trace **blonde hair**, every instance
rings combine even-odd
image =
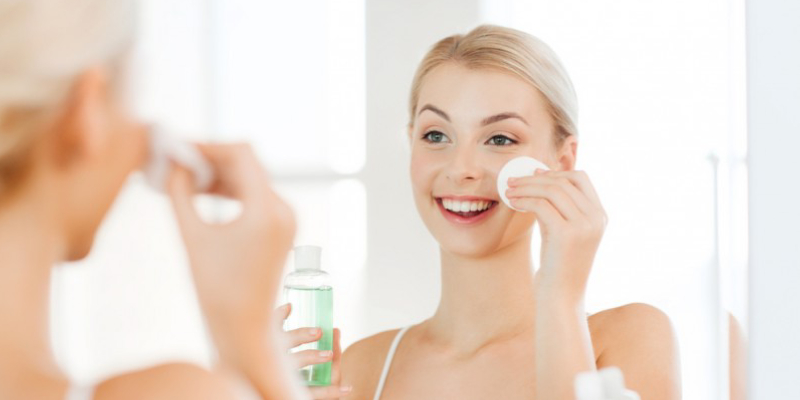
[[[428,73],[444,63],[453,62],[470,69],[490,69],[510,73],[531,85],[543,95],[549,106],[551,116],[556,124],[556,140],[560,141],[571,135],[577,136],[577,98],[571,81],[565,69],[551,48],[534,36],[514,29],[490,25],[481,25],[465,35],[455,35],[442,39],[431,48],[420,63],[413,80],[410,99],[410,119],[409,125],[413,125],[421,88]]]
[[[76,78],[87,69],[93,66],[107,63],[122,55],[134,37],[137,7],[136,0],[0,0],[0,193],[5,194],[27,169],[28,156],[37,134],[59,109]]]

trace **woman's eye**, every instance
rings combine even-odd
[[[423,135],[423,140],[424,140],[431,143],[444,143],[448,141],[447,137],[441,132],[437,131],[429,131]]]
[[[503,135],[495,135],[489,139],[487,143],[491,145],[500,146],[506,146],[510,145],[518,143],[517,142]]]

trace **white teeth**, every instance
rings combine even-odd
[[[442,198],[442,204],[444,208],[450,211],[457,212],[469,212],[482,211],[488,209],[492,202],[490,201],[461,201],[450,199]]]

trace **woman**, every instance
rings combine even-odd
[[[280,272],[294,235],[294,220],[286,204],[272,190],[251,148],[243,145],[199,146],[217,175],[209,193],[235,198],[243,204],[239,219],[223,225],[208,225],[199,218],[191,202],[194,194],[191,174],[178,168],[170,176],[169,192],[188,253],[200,304],[219,354],[218,368],[212,371],[185,364],[163,365],[111,378],[92,388],[73,388],[52,358],[47,323],[50,271],[55,263],[81,259],[90,251],[97,228],[129,174],[147,159],[147,127],[130,118],[121,99],[122,59],[133,36],[134,0],[0,0],[0,327],[0,398],[49,400],[160,399],[234,399],[232,382],[245,381],[264,398],[307,398],[282,362],[286,350],[275,345],[277,325],[267,323],[280,278]]]
[[[585,316],[584,297],[589,273],[606,224],[606,214],[586,173],[574,170],[577,152],[577,101],[570,80],[554,53],[544,43],[520,31],[494,26],[480,26],[468,34],[448,37],[435,44],[422,61],[412,83],[408,137],[411,149],[410,172],[415,203],[424,222],[441,247],[442,293],[439,307],[431,318],[410,327],[380,333],[357,342],[345,351],[342,361],[343,382],[354,387],[349,399],[422,399],[426,398],[575,400],[573,382],[577,373],[613,365],[623,369],[627,386],[646,399],[678,399],[680,392],[677,346],[668,318],[659,310],[639,303]],[[551,171],[538,170],[534,176],[512,179],[507,195],[516,211],[502,204],[496,188],[497,173],[508,160],[520,156],[531,156],[545,163]],[[531,233],[537,222],[542,232],[541,258],[535,271],[531,257]]]

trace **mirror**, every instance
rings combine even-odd
[[[249,140],[255,143],[282,194],[294,205],[299,219],[298,244],[318,244],[324,248],[323,262],[340,289],[335,296],[335,314],[345,347],[368,335],[420,322],[434,313],[441,293],[438,249],[414,207],[408,175],[407,104],[413,72],[426,50],[439,39],[488,22],[527,31],[550,45],[561,58],[575,85],[580,105],[578,167],[588,172],[601,197],[610,221],[594,263],[586,300],[589,313],[633,303],[649,303],[670,316],[680,345],[684,398],[739,399],[743,383],[742,349],[747,327],[746,300],[747,248],[744,41],[743,5],[736,2],[623,2],[488,0],[406,2],[328,2],[316,0],[284,4],[240,0],[208,1],[205,8],[190,0],[167,2],[146,1],[137,61],[143,67],[136,95],[142,116],[164,122],[201,140]],[[104,227],[87,267],[57,273],[54,341],[63,363],[78,380],[89,381],[102,373],[172,356],[208,364],[211,356],[205,339],[196,333],[202,327],[166,202],[145,192],[135,178]],[[162,277],[148,299],[125,289],[131,281],[146,282],[155,273]],[[96,324],[122,306],[131,307],[127,322]],[[132,227],[160,235],[129,240]],[[116,264],[114,271],[91,266]],[[152,215],[145,221],[133,221],[136,215]],[[81,356],[90,348],[94,357]]]

